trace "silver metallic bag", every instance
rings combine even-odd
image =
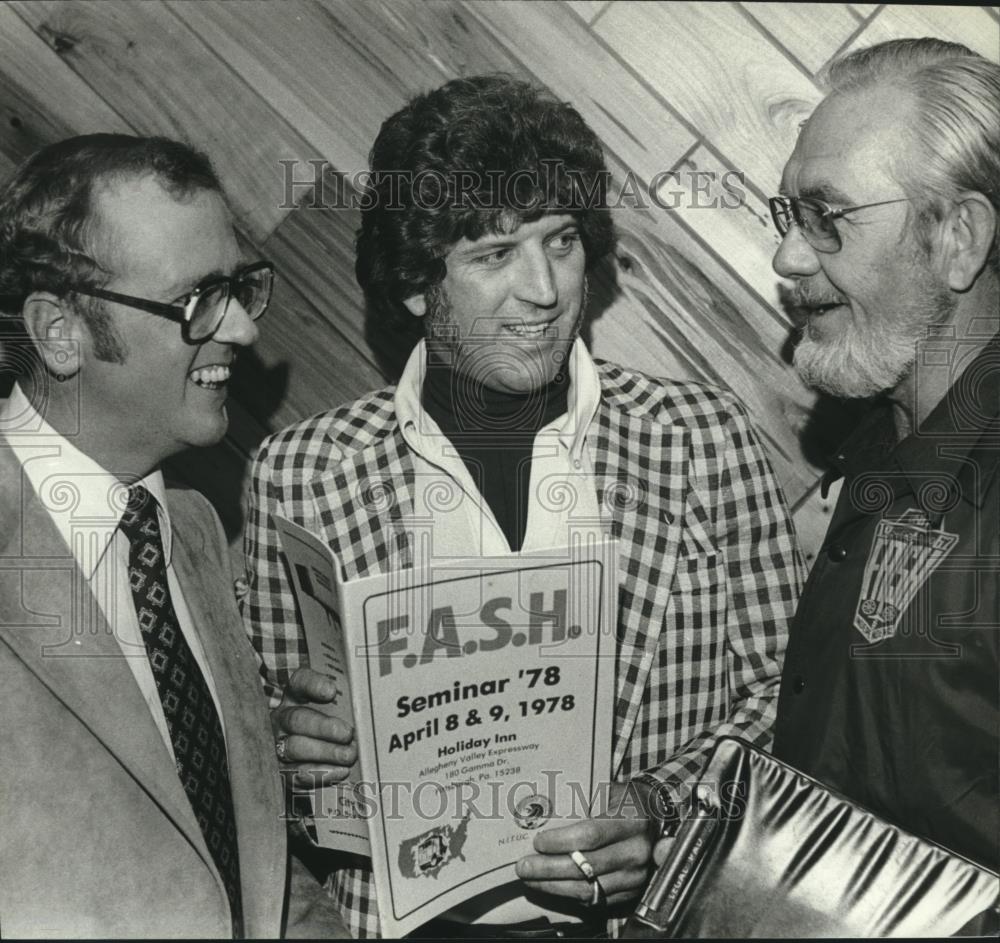
[[[955,935],[996,935],[1000,880],[998,875],[925,839],[909,834],[742,740],[721,737],[695,790],[690,812],[623,934],[632,938],[937,937]]]

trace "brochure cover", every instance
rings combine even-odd
[[[317,792],[315,824],[321,845],[371,855],[384,935],[399,936],[484,891],[515,879],[514,862],[529,852],[536,831],[585,816],[600,784],[610,779],[617,598],[617,545],[612,541],[505,557],[455,561],[340,582],[338,565],[326,545],[297,524],[277,520],[302,612],[312,667],[336,679],[341,694],[330,710],[354,725],[361,759],[348,782]]]

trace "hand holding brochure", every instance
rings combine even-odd
[[[322,542],[297,525],[276,520],[302,612],[312,666],[334,678],[346,697],[335,706],[343,711],[350,697],[361,767],[342,788],[321,790],[313,800],[320,844],[372,855],[383,935],[400,935],[486,890],[515,879],[514,862],[531,851],[536,831],[584,817],[598,787],[609,780],[614,689],[617,550],[613,541],[496,558],[436,562],[433,567],[396,571],[341,583],[336,561]],[[362,850],[362,829],[368,829],[369,851]]]

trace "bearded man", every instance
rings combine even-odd
[[[832,461],[844,481],[835,513],[796,614],[783,673],[774,754],[902,827],[998,870],[998,802],[1000,590],[1000,369],[997,217],[1000,212],[1000,67],[962,46],[930,39],[893,41],[857,52],[832,65],[829,94],[803,127],[771,209],[782,240],[773,264],[777,273],[796,282],[793,297],[806,325],[794,361],[805,380],[838,397],[873,398],[872,409]]]
[[[277,514],[313,529],[329,543],[349,578],[389,571],[400,561],[398,534],[433,513],[433,557],[443,560],[563,546],[586,525],[620,540],[617,688],[610,792],[684,792],[720,734],[731,733],[768,745],[786,622],[798,592],[797,554],[781,494],[746,416],[731,395],[690,383],[661,382],[592,358],[578,333],[586,296],[586,275],[613,246],[613,232],[606,199],[607,172],[598,138],[573,108],[506,76],[459,79],[414,100],[385,122],[372,149],[373,184],[358,240],[357,274],[373,312],[391,332],[418,318],[425,331],[396,386],[297,424],[263,443],[255,464],[246,547],[252,586],[245,615],[278,708],[279,750],[286,767],[338,781],[357,756],[351,730],[307,705],[333,695],[305,664],[306,647],[273,519]],[[636,897],[650,874],[650,848],[658,823],[639,813],[601,816],[537,833],[532,851],[517,864],[518,879],[427,925],[428,937],[476,938],[604,935],[607,918]],[[333,893],[354,935],[378,934],[375,890],[366,861],[334,860]],[[455,501],[432,500],[438,482]],[[394,500],[366,503],[364,495],[378,492]]]

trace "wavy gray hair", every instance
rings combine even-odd
[[[829,64],[822,77],[831,93],[847,93],[891,82],[915,96],[919,118],[912,129],[919,174],[914,167],[900,168],[897,176],[916,212],[916,232],[926,250],[930,247],[931,230],[960,191],[976,191],[986,195],[1000,216],[1000,66],[962,45],[931,38],[897,39],[861,49]],[[995,232],[989,262],[994,271],[1000,274],[1000,236]]]

